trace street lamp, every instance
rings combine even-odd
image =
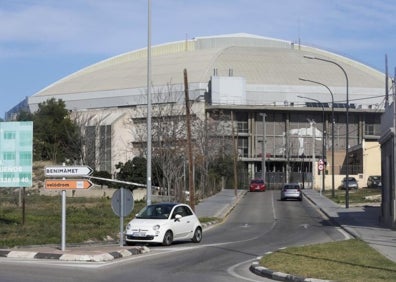
[[[332,92],[328,86],[320,82],[315,81],[307,79],[301,78],[299,78],[299,80],[314,83],[323,86],[328,90],[331,95],[332,103],[332,196],[334,199],[335,195],[335,188],[334,169],[334,126],[335,122],[334,113],[334,97]]]
[[[146,181],[147,183],[147,205],[151,205],[152,185],[152,178],[151,180],[152,172],[152,138],[151,134],[152,130],[152,109],[151,78],[151,0],[148,0],[148,29],[147,38],[148,42],[147,51],[147,177]]]
[[[335,65],[341,69],[345,76],[346,82],[346,147],[345,151],[346,155],[346,183],[348,183],[349,173],[349,120],[349,82],[347,74],[345,70],[341,65],[334,61],[318,57],[310,56],[304,56],[304,58],[322,61],[330,63]],[[348,184],[347,184],[345,196],[345,202],[346,208],[349,208],[349,189]]]
[[[322,159],[324,163],[325,155],[325,137],[326,133],[325,126],[325,115],[323,103],[316,99],[311,98],[302,96],[297,96],[297,97],[314,101],[320,104],[322,108]],[[320,191],[324,191],[325,189],[325,170],[323,166],[322,173],[322,190]],[[314,171],[313,172],[314,174]]]

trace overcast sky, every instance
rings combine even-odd
[[[396,4],[393,0],[222,0],[151,0],[152,10],[152,45],[204,36],[240,33],[246,33],[301,43],[339,54],[361,62],[385,73],[385,55],[388,55],[389,74],[393,77],[396,64]],[[56,81],[80,69],[113,56],[147,46],[147,12],[148,0],[0,0],[0,90],[1,94],[0,117],[26,97],[32,95]]]

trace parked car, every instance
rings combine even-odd
[[[348,177],[348,181],[347,182],[346,177],[344,177],[344,179],[342,181],[341,189],[347,189],[348,186],[348,189],[359,189],[357,180],[353,177]]]
[[[287,199],[296,199],[300,201],[302,201],[303,197],[301,189],[301,186],[297,183],[285,183],[282,188],[281,191],[281,200],[283,201]]]
[[[252,179],[250,183],[250,186],[249,191],[251,192],[260,191],[264,191],[266,190],[266,186],[263,179]]]
[[[375,176],[369,176],[367,182],[367,187],[369,188],[382,187],[382,180],[381,176],[377,175],[373,175]]]
[[[196,243],[202,242],[202,226],[198,218],[189,205],[178,203],[157,203],[145,207],[127,224],[126,231],[126,236],[125,240],[128,245],[139,242],[150,243],[159,243],[167,246],[171,245],[173,241],[190,240]]]

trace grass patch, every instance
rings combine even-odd
[[[18,206],[15,194],[11,192],[7,193],[2,190],[0,201],[0,248],[11,248],[15,246],[31,245],[52,244],[60,243],[61,239],[61,196],[49,196],[31,195],[26,197],[25,212],[25,224],[22,224],[22,208]],[[68,197],[66,201],[66,242],[71,243],[80,243],[88,241],[102,241],[109,237],[117,240],[119,233],[119,217],[113,213],[111,206],[111,199],[107,198],[96,198]],[[146,202],[135,202],[134,209],[129,216],[124,219],[125,224],[142,208],[145,206]]]
[[[396,263],[383,256],[364,242],[357,239],[350,239],[350,240],[298,247],[293,247],[284,249],[265,256],[261,260],[259,264],[272,270],[292,274],[298,276],[339,281],[396,281]]]
[[[381,189],[361,188],[360,189],[354,190],[349,190],[349,203],[352,204],[378,203],[381,202],[381,198],[373,198],[373,196],[377,196],[381,195]],[[333,201],[338,204],[345,204],[345,194],[346,194],[345,190],[335,190],[335,197],[332,197],[332,193],[331,190],[326,190],[323,194],[327,197]]]
[[[61,241],[61,208],[61,196],[41,196],[37,194],[32,194],[27,196],[25,202],[25,223],[22,225],[22,208],[18,206],[18,193],[14,190],[0,190],[0,248],[11,248],[17,246],[53,244],[59,244]],[[120,221],[118,216],[114,214],[111,205],[111,199],[106,197],[102,198],[68,197],[66,200],[66,243],[101,242],[110,237],[118,241],[120,227],[119,225]],[[146,201],[135,202],[134,209],[130,215],[124,218],[125,225],[146,205]],[[216,221],[217,218],[200,218],[202,223]]]
[[[201,221],[199,222],[203,223],[214,222],[219,221],[219,218],[213,217],[203,217],[198,219]]]

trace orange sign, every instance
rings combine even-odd
[[[51,179],[46,179],[45,182],[45,189],[67,190],[74,189],[89,189],[94,184],[90,181],[88,180],[84,180],[64,179],[66,180],[60,179],[55,179],[49,180]]]

